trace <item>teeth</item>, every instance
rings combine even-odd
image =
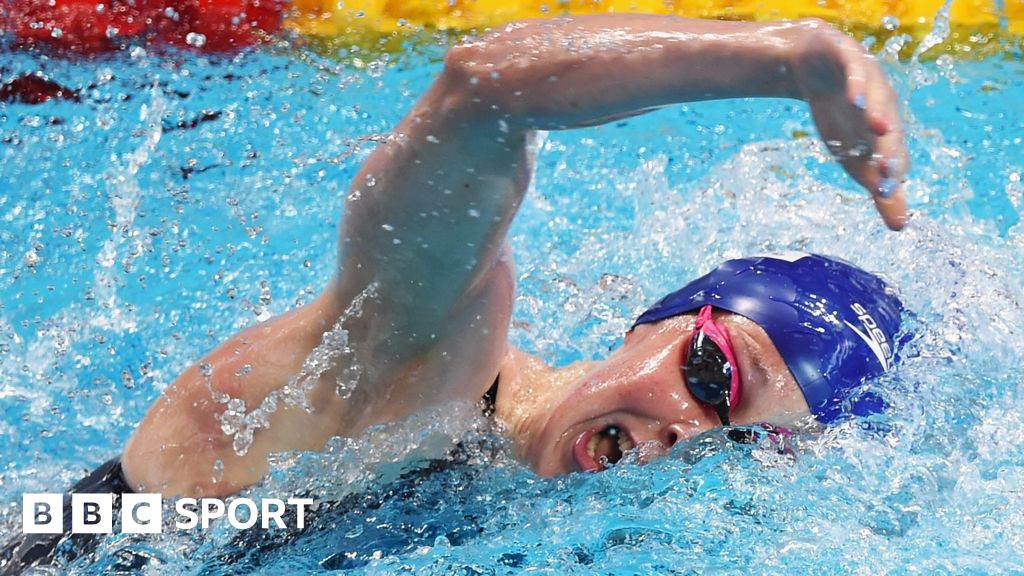
[[[586,449],[590,457],[596,458],[596,450],[602,438],[606,437],[615,439],[620,452],[625,453],[632,450],[636,447],[635,443],[617,427],[611,426],[595,434],[589,439]]]
[[[618,438],[618,446],[620,451],[624,453],[627,452],[635,447],[635,445],[628,437],[624,435],[620,435]]]

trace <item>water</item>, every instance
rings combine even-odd
[[[1007,55],[976,61],[888,62],[906,109],[913,167],[907,189],[914,215],[904,233],[886,232],[863,193],[827,157],[802,104],[784,101],[742,101],[681,106],[599,128],[546,135],[534,187],[511,233],[520,276],[513,341],[555,363],[602,356],[645,304],[726,258],[788,248],[840,255],[888,278],[913,312],[907,327],[915,333],[899,370],[882,381],[895,410],[870,422],[851,423],[796,440],[794,459],[765,447],[736,446],[713,434],[691,440],[650,466],[620,465],[604,473],[541,479],[510,458],[507,448],[471,406],[374,429],[359,439],[333,442],[324,455],[281,455],[268,481],[248,493],[258,497],[308,492],[327,505],[301,534],[268,533],[248,542],[224,525],[206,532],[105,538],[95,551],[50,572],[95,575],[139,561],[152,574],[281,574],[323,569],[365,574],[664,573],[1019,573],[1024,571],[1024,396],[1019,368],[1024,344],[1022,203],[1024,64]],[[0,534],[18,530],[21,493],[60,490],[117,452],[160,390],[195,359],[235,331],[314,298],[334,262],[337,217],[356,167],[437,73],[440,49],[429,44],[389,61],[343,62],[286,45],[229,57],[151,54],[141,49],[83,61],[4,51],[2,80],[36,70],[79,92],[80,100],[0,108]],[[427,455],[463,443],[450,465],[432,473]]]

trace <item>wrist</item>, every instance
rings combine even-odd
[[[786,66],[789,71],[789,88],[793,97],[807,102],[818,93],[834,89],[841,74],[841,65],[836,55],[840,46],[852,40],[828,23],[818,18],[808,18],[794,21],[792,28],[788,30],[787,45]]]

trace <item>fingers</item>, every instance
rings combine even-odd
[[[873,161],[866,162],[855,168],[853,174],[862,174],[858,179],[871,193],[877,210],[888,227],[893,230],[901,230],[907,222],[907,206],[902,184],[905,178],[908,161],[908,156],[898,112],[897,98],[887,78],[876,61],[868,57],[857,59],[857,64],[851,67],[850,84],[861,84],[867,93],[866,106],[857,106],[856,102],[851,101],[863,113],[864,125],[873,137]]]
[[[886,198],[879,194],[874,194],[873,197],[876,208],[886,225],[892,230],[897,231],[902,229],[905,225],[907,221],[907,209],[905,197],[901,188],[897,187],[890,197]]]
[[[866,118],[869,129],[877,136],[883,136],[889,133],[892,129],[891,123],[883,116],[873,111],[867,111],[867,115]]]
[[[811,106],[819,132],[829,149],[850,175],[871,194],[877,210],[890,230],[899,230],[905,226],[907,219],[906,200],[901,186],[906,174],[908,157],[899,112],[898,98],[881,66],[855,41],[843,35],[813,38],[808,45],[809,51],[802,60],[801,81],[804,97]]]
[[[906,151],[899,131],[895,131],[879,139],[877,143],[877,160],[868,161],[856,167],[847,167],[856,178],[871,194],[877,210],[888,227],[893,230],[901,230],[907,222],[907,205],[902,185],[905,175],[906,162],[905,157]]]

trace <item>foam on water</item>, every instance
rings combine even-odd
[[[539,148],[537,178],[512,232],[520,285],[512,336],[516,344],[556,362],[599,357],[620,340],[636,313],[670,290],[728,258],[775,250],[808,250],[841,256],[887,278],[911,311],[901,367],[881,380],[893,410],[868,422],[852,422],[794,439],[795,458],[780,455],[770,446],[737,446],[713,432],[680,444],[670,457],[641,466],[626,463],[603,473],[541,479],[520,465],[472,405],[449,408],[330,443],[325,453],[276,456],[269,479],[246,493],[254,497],[309,493],[321,503],[309,529],[299,534],[267,533],[248,541],[221,524],[205,534],[168,532],[153,538],[110,536],[93,552],[51,572],[98,575],[140,557],[151,574],[276,574],[331,568],[364,574],[539,573],[874,573],[891,569],[935,573],[1016,573],[1024,564],[1024,503],[1019,480],[1024,471],[1024,401],[1019,350],[1024,349],[1024,239],[1020,222],[1022,155],[1024,69],[1017,61],[890,63],[906,106],[913,164],[907,188],[915,216],[900,235],[885,230],[866,196],[830,160],[799,103],[738,101],[678,107],[601,128],[550,134]],[[39,68],[85,95],[83,102],[0,109],[0,222],[0,534],[16,531],[21,493],[62,489],[117,452],[150,403],[177,374],[232,332],[315,297],[333,270],[336,219],[349,182],[366,153],[401,116],[437,69],[434,52],[359,71],[313,54],[268,52],[218,59],[132,55],[81,63],[11,52],[5,75]],[[235,407],[224,431],[244,441],[270,407]],[[294,402],[328,359],[316,355],[289,386]],[[339,325],[324,345],[345,346],[345,332]],[[461,443],[445,467],[431,461]]]

